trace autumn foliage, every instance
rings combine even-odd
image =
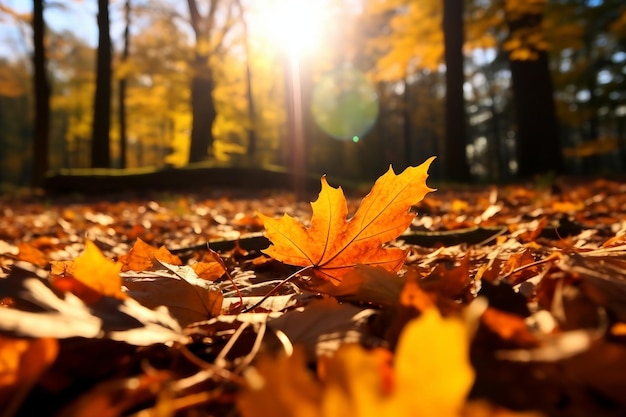
[[[405,261],[406,251],[398,248],[383,248],[384,244],[396,238],[409,227],[414,216],[408,210],[420,201],[429,192],[434,190],[426,186],[427,170],[434,158],[431,158],[420,166],[407,168],[402,174],[396,175],[391,167],[387,173],[378,179],[370,192],[363,200],[353,217],[347,219],[348,213],[346,201],[341,188],[330,187],[325,178],[322,178],[322,188],[318,199],[311,204],[313,211],[310,227],[306,227],[295,219],[286,214],[280,220],[261,215],[268,237],[272,244],[264,253],[277,260],[296,266],[313,267],[318,274],[338,284],[345,274],[358,264],[374,266],[379,266],[390,271],[398,271]]]
[[[320,196],[309,206],[277,194],[263,199],[186,196],[161,200],[58,205],[58,211],[24,203],[24,214],[0,217],[0,305],[0,397],[5,415],[148,415],[335,416],[490,416],[587,415],[610,416],[626,410],[623,393],[626,356],[623,281],[626,274],[626,241],[620,213],[624,185],[600,181],[579,186],[562,182],[549,189],[530,187],[487,188],[433,191],[426,182],[432,158],[397,175],[390,167],[361,201],[349,198],[322,178]],[[20,222],[31,222],[33,235],[24,239]]]

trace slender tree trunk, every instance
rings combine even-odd
[[[465,80],[464,75],[464,59],[463,52],[464,32],[463,15],[464,9],[462,0],[443,0],[443,28],[445,49],[446,77],[445,124],[445,142],[444,175],[448,180],[467,182],[470,178],[469,166],[466,157],[467,133],[463,86]]]
[[[127,150],[128,144],[126,114],[126,93],[127,79],[125,75],[120,78],[118,86],[119,124],[120,146],[120,168],[127,168]],[[126,0],[125,5],[125,16],[124,43],[122,55],[122,62],[127,62],[129,55],[130,35],[129,33],[131,21],[130,15],[131,11],[131,0]]]
[[[49,166],[49,161],[48,157],[49,149],[50,100],[51,89],[49,83],[47,75],[44,38],[45,28],[45,24],[43,15],[44,7],[44,0],[35,0],[33,6],[33,21],[32,19],[34,52],[33,57],[35,100],[34,108],[35,112],[35,123],[33,143],[33,155],[32,184],[35,188],[43,185],[45,174]]]
[[[110,124],[111,102],[111,79],[112,75],[111,64],[111,56],[112,52],[109,28],[108,0],[98,0],[98,15],[97,19],[99,31],[99,37],[97,53],[97,64],[96,87],[94,106],[93,127],[91,153],[91,167],[106,168],[110,167],[111,156],[110,155]]]
[[[553,86],[549,68],[547,51],[542,50],[533,50],[536,59],[513,59],[509,56],[518,134],[518,176],[525,177],[552,172],[562,172],[564,167],[560,144],[555,103],[553,97]],[[512,34],[519,30],[540,30],[542,14],[524,14],[508,20],[509,29]]]
[[[403,82],[404,86],[404,90],[402,95],[403,107],[402,115],[403,121],[402,129],[403,135],[404,159],[407,166],[411,166],[413,160],[412,137],[412,131],[411,102],[409,88],[409,84],[407,80],[407,76],[405,76]]]

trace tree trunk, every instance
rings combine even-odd
[[[111,66],[111,43],[109,27],[108,0],[98,0],[98,14],[97,19],[99,31],[99,37],[97,53],[97,63],[96,86],[94,105],[93,125],[91,155],[91,167],[106,168],[110,167],[110,123],[111,101],[111,79],[112,75]]]
[[[215,82],[209,61],[210,55],[216,53],[221,44],[214,48],[209,47],[211,34],[216,24],[216,13],[220,0],[210,0],[208,13],[204,16],[200,13],[196,0],[187,0],[191,24],[195,37],[195,50],[192,64],[193,72],[191,83],[191,101],[192,121],[191,138],[188,161],[190,163],[204,161],[213,156],[213,144],[214,140],[212,128],[217,116],[213,94],[215,87]],[[226,29],[221,37],[225,37]]]
[[[42,185],[49,163],[48,155],[49,151],[50,98],[51,90],[47,76],[44,39],[45,25],[43,14],[44,8],[44,0],[35,0],[33,6],[33,21],[32,19],[34,53],[33,55],[35,102],[34,108],[35,112],[35,122],[33,144],[33,153],[32,186],[37,187]]]
[[[561,152],[555,104],[553,97],[553,86],[549,68],[547,51],[534,49],[535,59],[513,59],[509,56],[516,116],[518,151],[518,176],[525,177],[552,172],[558,173],[563,171],[563,160]],[[518,30],[540,29],[542,17],[540,14],[524,14],[508,20],[509,29],[511,34]]]
[[[446,75],[445,126],[445,144],[444,175],[447,180],[466,182],[470,179],[469,167],[466,156],[466,116],[464,102],[463,84],[465,80],[464,75],[464,59],[463,52],[464,32],[463,15],[464,9],[462,0],[443,0],[443,28],[445,49]]]
[[[405,76],[403,81],[404,89],[402,96],[403,105],[402,114],[403,123],[402,126],[402,130],[404,154],[405,165],[410,167],[413,161],[412,132],[412,119],[411,115],[412,107],[411,108],[410,86],[407,80],[408,76]]]
[[[127,168],[127,150],[128,144],[126,114],[126,93],[127,79],[125,75],[120,78],[118,86],[118,99],[119,111],[118,109],[120,144],[120,168]],[[125,14],[124,43],[121,61],[123,62],[127,62],[129,55],[129,50],[130,36],[129,31],[131,22],[130,18],[131,6],[131,0],[126,0],[125,5]]]
[[[192,123],[191,140],[188,160],[190,163],[203,161],[208,159],[212,154],[213,139],[212,127],[217,116],[213,96],[213,92],[215,87],[210,68],[208,64],[208,57],[201,54],[196,54],[194,69],[194,74],[192,78],[191,85]]]

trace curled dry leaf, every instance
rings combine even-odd
[[[276,219],[260,214],[268,238],[273,244],[263,252],[279,261],[296,266],[313,267],[317,275],[336,284],[342,281],[345,274],[358,264],[378,266],[391,271],[396,271],[403,265],[406,254],[402,248],[383,248],[384,244],[396,238],[409,227],[414,216],[410,212],[410,208],[422,200],[426,193],[434,191],[426,185],[427,171],[434,157],[417,167],[409,167],[397,176],[391,168],[377,180],[371,191],[363,200],[352,218],[347,219],[348,213],[346,200],[341,188],[330,187],[324,176],[321,181],[322,187],[318,199],[311,204],[313,212],[310,227],[306,227],[297,220],[286,214],[282,218]]]

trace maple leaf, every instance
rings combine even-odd
[[[122,264],[113,261],[105,257],[94,243],[86,240],[84,252],[72,261],[52,262],[51,281],[58,289],[69,290],[76,292],[79,297],[85,300],[93,302],[97,300],[97,295],[112,296],[123,300],[127,297],[122,290],[122,280],[120,274]]]
[[[179,257],[174,255],[164,246],[157,248],[149,244],[138,238],[128,254],[122,255],[118,258],[122,265],[122,273],[129,270],[140,271],[146,271],[152,268],[154,259],[176,265],[182,265],[182,262]]]
[[[419,166],[406,168],[399,176],[391,168],[377,180],[370,192],[363,200],[352,218],[347,219],[348,212],[346,200],[341,187],[335,188],[328,185],[325,176],[321,180],[321,189],[318,199],[310,204],[313,211],[310,227],[306,227],[301,223],[287,214],[278,219],[259,214],[264,224],[267,236],[273,244],[263,252],[276,260],[295,266],[312,267],[319,276],[336,284],[340,282],[345,274],[358,264],[378,266],[391,271],[397,271],[404,263],[406,252],[398,248],[384,248],[383,244],[396,238],[408,228],[414,216],[410,212],[410,208],[422,200],[425,194],[435,190],[426,186],[427,170],[434,158],[432,157]]]

